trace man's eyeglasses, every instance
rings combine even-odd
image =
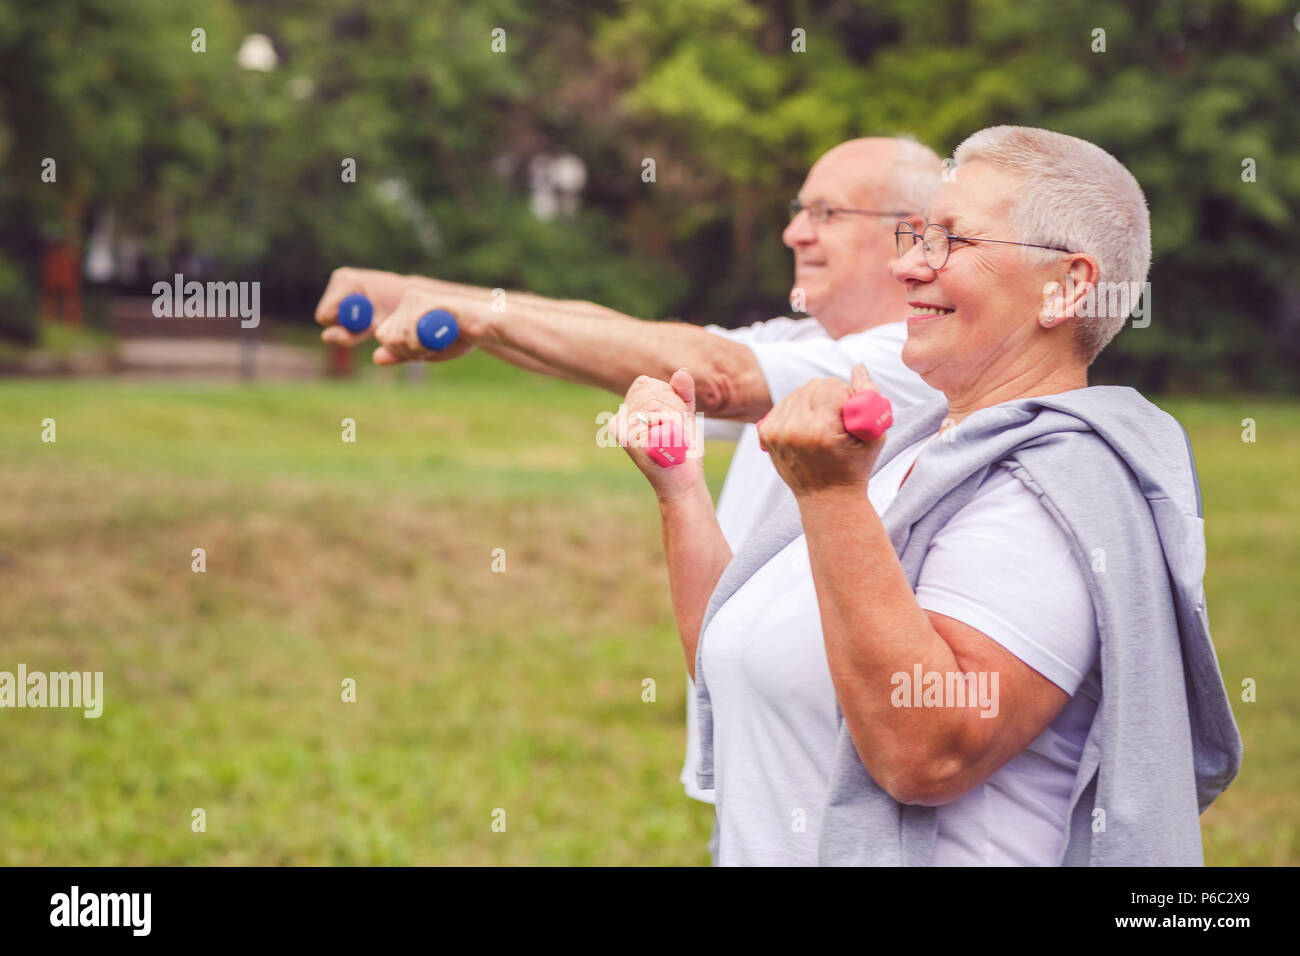
[[[888,212],[831,207],[823,201],[815,201],[806,205],[797,198],[790,200],[789,213],[792,221],[801,211],[807,211],[814,223],[821,225],[829,221],[832,215],[836,214],[849,215],[862,215],[896,219],[909,214],[905,212]]]
[[[912,228],[908,222],[899,222],[895,230],[897,255],[899,260],[918,243],[922,243],[925,262],[932,270],[937,271],[943,268],[948,260],[953,243],[957,242],[974,244],[985,242],[1008,244],[1066,252],[1071,250],[1058,247],[1002,240],[978,239],[956,236],[948,232],[943,226],[933,223],[925,225],[919,235]]]

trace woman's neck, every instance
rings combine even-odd
[[[945,427],[951,427],[978,410],[1018,399],[1055,394],[1087,387],[1087,367],[1058,368],[1046,373],[1039,369],[1030,369],[1009,379],[1005,379],[992,386],[978,386],[966,392],[949,394],[949,406]]]

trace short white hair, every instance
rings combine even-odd
[[[1123,164],[1101,147],[1076,137],[1037,128],[997,125],[972,134],[954,152],[955,167],[978,161],[1019,174],[1024,179],[1012,206],[1011,218],[1019,240],[1092,254],[1099,266],[1099,282],[1124,283],[1123,289],[1144,288],[1151,260],[1150,220],[1145,196],[1136,179]],[[1126,323],[1129,314],[1108,314],[1076,320],[1076,347],[1089,365]],[[1137,297],[1125,302],[1135,308]]]
[[[905,211],[910,214],[924,214],[940,184],[942,163],[935,152],[909,135],[893,136],[896,147],[888,187],[887,200],[890,210],[898,212]]]

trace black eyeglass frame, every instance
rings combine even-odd
[[[808,211],[811,219],[819,225],[826,223],[836,214],[872,216],[897,220],[902,216],[909,215],[905,212],[893,211],[889,212],[831,207],[819,201],[806,205],[797,197],[789,201],[788,207],[791,221],[802,211]],[[825,210],[820,214],[813,210]]]
[[[941,225],[936,223],[926,223],[919,234],[905,221],[899,221],[895,228],[896,252],[899,259],[919,243],[924,243],[923,233],[932,227],[940,229],[947,239],[946,252],[942,263],[936,266],[931,262],[923,246],[923,257],[932,270],[938,271],[945,267],[952,251],[954,241],[958,241],[973,244],[988,242],[1000,244],[1008,244],[1046,249],[1071,254],[1072,250],[1059,247],[1003,240],[965,237],[954,235]],[[907,250],[903,249],[902,237],[905,233],[913,236],[913,243]]]

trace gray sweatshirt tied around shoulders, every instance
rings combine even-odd
[[[1187,435],[1178,422],[1129,387],[1094,386],[1054,395],[1012,401],[977,411],[928,447],[882,520],[913,590],[931,539],[972,496],[993,468],[1005,467],[1035,494],[1068,536],[1091,595],[1100,638],[1101,700],[1085,744],[1070,800],[1069,831],[1058,860],[1061,865],[1202,865],[1199,815],[1230,784],[1240,765],[1242,748],[1209,631],[1203,588],[1205,549],[1199,485]],[[840,713],[839,733],[819,842],[819,859],[823,865],[929,865],[937,831],[935,808],[897,803],[867,774]],[[696,660],[696,688],[701,736],[700,787],[713,788],[712,712],[702,653],[707,626],[721,605],[759,568],[802,532],[797,508],[792,502],[759,525],[725,570],[706,608]],[[939,398],[900,412],[875,466],[876,472],[903,449],[940,430],[947,404]]]

